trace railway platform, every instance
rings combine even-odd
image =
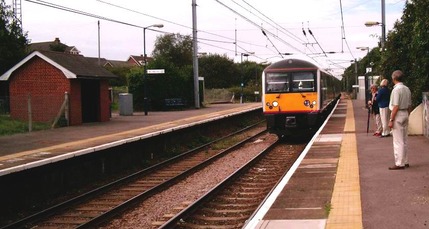
[[[29,169],[51,163],[86,154],[118,145],[163,134],[177,130],[243,113],[261,108],[261,103],[228,103],[224,104],[212,104],[204,108],[177,111],[157,112],[149,112],[147,116],[142,112],[135,112],[129,116],[121,116],[117,114],[113,114],[111,120],[107,122],[87,123],[82,125],[63,128],[26,133],[0,137],[0,176]]]
[[[287,174],[247,225],[246,228],[270,229],[290,228],[321,229],[353,229],[368,228],[372,229],[411,228],[425,229],[429,227],[429,139],[423,136],[409,136],[409,153],[410,167],[403,170],[389,170],[388,167],[393,166],[394,162],[392,137],[381,138],[373,136],[374,123],[371,116],[369,134],[366,129],[368,113],[364,106],[364,101],[342,98],[336,109],[320,133],[312,139],[313,143],[306,151],[299,164],[295,166],[294,174]],[[330,201],[326,203],[328,197]]]
[[[410,167],[403,170],[387,170],[394,164],[392,137],[379,138],[372,135],[373,119],[370,120],[371,128],[368,134],[366,130],[367,114],[363,101],[342,98],[328,121],[318,135],[314,137],[306,152],[297,164],[293,166],[294,174],[287,174],[277,187],[266,200],[264,205],[247,225],[247,228],[277,229],[282,228],[342,228],[375,228],[379,229],[390,228],[429,228],[429,140],[423,136],[409,136],[409,153]],[[48,163],[111,146],[111,144],[123,144],[126,139],[130,141],[157,135],[180,128],[236,114],[247,110],[260,109],[261,103],[247,103],[245,104],[218,104],[202,109],[172,112],[150,112],[148,116],[137,112],[132,116],[113,116],[111,121],[103,123],[92,123],[78,126],[0,137],[0,176]]]

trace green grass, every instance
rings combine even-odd
[[[28,122],[26,122],[14,120],[7,116],[4,116],[0,115],[0,136],[11,135],[19,133],[23,133],[28,132]],[[51,128],[50,127],[50,125],[45,123],[34,123],[33,121],[32,127],[32,131],[42,130]]]

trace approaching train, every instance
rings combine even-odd
[[[265,69],[262,75],[262,88],[263,94],[262,99],[263,107],[263,111],[267,121],[267,126],[270,132],[277,134],[280,138],[290,136],[300,136],[315,133],[326,118],[340,96],[341,82],[335,77],[308,61],[296,59],[287,59],[272,64]]]

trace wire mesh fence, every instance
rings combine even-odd
[[[54,124],[59,121],[66,122],[68,120],[64,120],[68,115],[65,108],[66,103],[64,102],[68,100],[67,93],[66,96],[50,95],[33,95],[30,94],[26,95],[20,95],[5,97],[0,97],[0,115],[5,115],[10,116],[11,119],[21,121],[28,122],[30,127],[33,122]],[[63,123],[60,125],[65,125],[68,123]]]

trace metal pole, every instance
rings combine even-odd
[[[200,108],[199,90],[199,86],[198,71],[199,73],[198,64],[198,49],[197,28],[197,20],[196,9],[197,3],[196,5],[196,0],[192,0],[192,11],[193,31],[193,65],[194,85],[194,92],[195,108]]]
[[[241,63],[240,61],[241,65],[241,78],[240,82],[241,80],[240,85],[241,90],[240,97],[240,104],[244,103],[243,102],[243,53],[241,53]]]
[[[146,68],[147,63],[146,46],[146,40],[145,35],[147,27],[144,27],[143,30],[143,48],[144,48],[143,62],[144,66],[143,67],[144,72],[143,73],[144,93],[144,114],[147,115],[148,115],[148,107],[147,90],[147,84],[146,80],[147,76],[147,66]]]
[[[355,99],[357,99],[357,95],[359,91],[358,73],[358,69],[357,60],[355,57],[355,85],[357,85],[357,87],[353,90],[355,91],[354,95]]]
[[[101,62],[100,57],[101,59],[100,46],[100,22],[98,19],[98,65],[101,66]]]

